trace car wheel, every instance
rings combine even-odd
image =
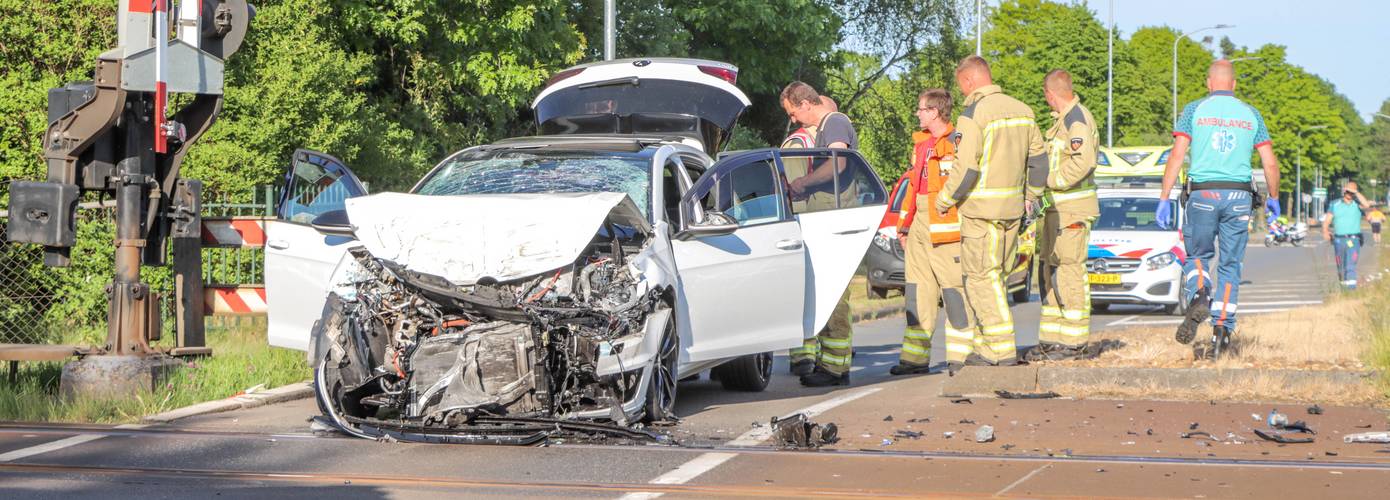
[[[675,417],[674,410],[677,394],[677,383],[679,379],[677,368],[679,357],[679,339],[675,327],[673,314],[663,331],[655,362],[652,367],[652,376],[650,377],[643,421],[647,423],[669,420]]]
[[[870,283],[866,285],[866,293],[869,299],[885,299],[888,293],[888,288],[875,287]]]
[[[1100,313],[1107,312],[1110,308],[1110,304],[1106,303],[1092,303],[1092,310],[1095,312],[1102,312]]]
[[[722,385],[726,390],[750,392],[761,392],[765,390],[769,383],[772,376],[773,356],[771,352],[741,356],[716,367],[712,372],[717,374]]]
[[[1299,247],[1302,245],[1303,239],[1301,238],[1292,238],[1290,239],[1292,246]]]
[[[1031,293],[1031,286],[1033,279],[1033,275],[1031,267],[1030,267],[1020,289],[1011,292],[1011,298],[1015,304],[1021,304],[1026,303],[1029,301]]]
[[[344,407],[348,402],[357,400],[348,394],[343,384],[342,371],[351,360],[332,360],[331,351],[327,345],[327,329],[341,329],[347,322],[343,312],[341,299],[335,294],[330,294],[326,308],[331,312],[315,324],[311,345],[311,353],[315,358],[313,362],[313,386],[317,405],[321,413],[339,427],[341,431],[356,437],[373,438],[346,421],[344,414],[362,413],[364,409],[359,406]]]
[[[1264,246],[1268,247],[1272,247],[1275,246],[1273,239],[1274,238],[1268,237],[1267,236],[1264,240]]]
[[[1177,303],[1165,305],[1164,310],[1165,314],[1179,316],[1186,316],[1186,307],[1180,299]]]

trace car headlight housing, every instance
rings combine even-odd
[[[1145,260],[1147,269],[1151,271],[1160,269],[1176,262],[1176,255],[1172,252],[1165,252],[1160,254],[1149,257]]]
[[[881,233],[878,233],[874,235],[873,244],[886,252],[893,252],[892,241],[885,235]]]

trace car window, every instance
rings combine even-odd
[[[329,156],[302,152],[296,155],[292,168],[287,177],[287,190],[280,205],[279,218],[292,222],[307,223],[326,212],[345,209],[345,199],[366,194],[357,182],[337,160]]]
[[[784,171],[789,184],[793,213],[805,213],[835,209],[841,209],[883,204],[887,202],[886,190],[861,156],[842,150],[819,149],[815,150],[782,150],[780,154]],[[821,173],[837,166],[838,175]]]
[[[1099,199],[1100,215],[1094,225],[1092,230],[1122,230],[1145,231],[1163,231],[1158,227],[1155,217],[1158,198],[1154,197],[1108,197]],[[1174,214],[1175,219],[1179,220],[1181,207],[1175,203]]]
[[[650,197],[652,183],[649,159],[640,155],[605,152],[575,151],[494,150],[464,153],[448,160],[425,180],[416,192],[425,195],[443,195],[618,192],[627,194],[650,220]]]
[[[703,205],[706,210],[719,211],[731,217],[741,226],[780,221],[786,218],[786,210],[785,203],[778,188],[778,179],[774,162],[770,159],[755,161],[735,168],[717,179],[713,188],[705,196]]]
[[[890,209],[891,212],[900,212],[906,196],[906,193],[909,187],[909,182],[904,179],[899,184],[893,198],[893,203]]]

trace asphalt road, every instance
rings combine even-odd
[[[979,400],[957,404],[937,396],[945,374],[895,378],[886,372],[897,359],[902,319],[889,319],[856,325],[856,353],[851,387],[806,389],[787,373],[786,358],[779,355],[773,384],[763,393],[728,392],[706,377],[680,384],[679,425],[661,430],[687,446],[562,444],[533,448],[383,443],[311,433],[307,419],[318,412],[312,399],[186,419],[171,425],[139,429],[31,427],[0,424],[0,496],[31,498],[183,498],[188,496],[242,498],[350,498],[491,496],[624,498],[742,496],[946,496],[1299,497],[1378,498],[1390,482],[1390,454],[1380,445],[1342,444],[1340,433],[1387,429],[1387,413],[1370,408],[1327,408],[1323,415],[1306,415],[1297,404],[1280,409],[1320,431],[1313,444],[1283,445],[1255,440],[1252,414],[1264,415],[1271,405],[1079,400]],[[1325,244],[1306,248],[1249,248],[1245,309],[1258,311],[1318,302],[1334,289]],[[817,421],[838,423],[843,441],[822,452],[773,451],[768,444],[768,418],[809,411]],[[1171,320],[1160,312],[1121,308],[1092,317],[1097,329]],[[1014,306],[1022,345],[1036,339],[1037,303]],[[996,441],[978,444],[970,438],[983,423],[995,427]],[[1179,437],[1194,430],[1209,431],[1212,439]],[[1370,253],[1362,273],[1372,274]],[[899,431],[920,432],[918,437],[903,437]]]

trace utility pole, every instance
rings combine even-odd
[[[8,240],[43,245],[45,265],[62,268],[71,264],[70,250],[76,241],[76,202],[83,191],[115,198],[114,276],[108,288],[107,343],[96,348],[68,350],[86,356],[63,367],[60,388],[63,395],[89,394],[127,395],[150,389],[164,367],[177,363],[165,354],[180,354],[178,348],[166,353],[150,346],[161,336],[160,298],[141,277],[142,266],[166,266],[170,239],[195,240],[200,236],[200,181],[179,178],[180,166],[191,145],[213,124],[222,107],[224,61],[240,47],[255,10],[244,0],[181,0],[177,7],[177,38],[169,41],[171,0],[119,0],[117,11],[117,47],[98,55],[92,81],[71,83],[49,91],[49,124],[42,139],[47,182],[12,181],[10,218]],[[169,92],[195,95],[172,116],[164,110]],[[184,354],[207,354],[199,330],[193,345],[180,344]],[[175,243],[175,261],[199,259]]]
[[[976,31],[977,45],[975,54],[978,56],[982,56],[982,0],[976,0]]]
[[[1303,202],[1301,178],[1301,164],[1304,148],[1301,138],[1304,133],[1313,130],[1326,129],[1329,125],[1317,125],[1303,128],[1297,132],[1298,142],[1298,154],[1296,164],[1296,176],[1297,208],[1296,212],[1298,217],[1296,222],[1300,222],[1306,219],[1306,211],[1304,202]]]
[[[1109,26],[1107,79],[1108,83],[1107,102],[1107,147],[1113,147],[1113,126],[1114,122],[1113,107],[1113,59],[1114,53],[1113,42],[1115,35],[1114,8],[1114,1],[1110,0],[1109,5]]]
[[[605,0],[604,5],[604,59],[606,61],[615,59],[616,32],[616,9],[615,4],[616,0]]]

